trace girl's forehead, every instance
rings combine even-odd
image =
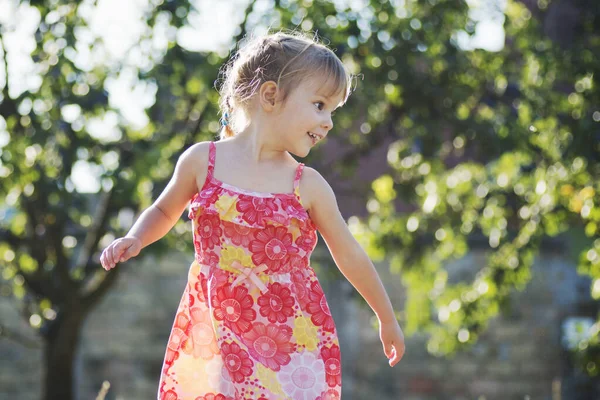
[[[316,95],[321,96],[333,101],[334,100],[343,97],[343,90],[337,86],[335,82],[331,79],[327,79],[327,77],[320,78],[316,77],[312,77],[303,82],[302,84],[304,91],[311,95]]]

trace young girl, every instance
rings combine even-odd
[[[169,338],[158,391],[158,400],[319,399],[341,399],[341,361],[338,337],[325,295],[310,264],[310,256],[317,243],[317,230],[321,233],[339,269],[365,299],[379,319],[380,338],[391,367],[404,355],[404,339],[388,297],[371,261],[349,231],[339,211],[332,189],[318,172],[299,163],[291,156],[304,157],[333,127],[332,112],[345,102],[350,92],[350,77],[339,59],[325,46],[299,35],[276,33],[254,39],[241,49],[224,71],[225,79],[221,89],[223,128],[220,142],[200,142],[186,150],[177,162],[172,179],[154,204],[143,213],[127,235],[114,241],[101,254],[101,263],[106,270],[139,254],[141,249],[159,239],[171,229],[190,203],[189,216],[192,222],[195,256]]]

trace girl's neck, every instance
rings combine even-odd
[[[250,124],[234,136],[223,141],[229,143],[228,144],[236,157],[246,161],[258,164],[263,163],[278,163],[292,159],[291,155],[287,152],[283,143],[266,130],[261,130],[256,126]]]

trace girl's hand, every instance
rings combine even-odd
[[[379,321],[379,327],[380,339],[382,343],[384,351],[389,360],[389,364],[392,368],[400,361],[404,354],[405,350],[404,335],[399,325],[396,320],[388,322],[383,322]]]
[[[132,236],[127,236],[115,240],[103,251],[100,260],[103,268],[108,271],[116,266],[117,262],[124,262],[131,258],[136,256],[140,253],[142,246],[140,239]]]

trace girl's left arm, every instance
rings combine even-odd
[[[357,290],[373,310],[381,322],[395,321],[395,314],[388,296],[372,262],[364,250],[351,233],[339,210],[334,192],[326,181],[316,170],[306,167],[303,176],[302,184],[306,184],[306,193],[310,193],[308,209],[310,216],[324,240],[339,270]]]
[[[380,326],[392,327],[392,331],[397,327],[401,340],[396,332],[381,332],[385,352],[387,356],[391,348],[385,348],[391,343],[385,343],[384,336],[393,337],[392,341],[400,342],[392,345],[396,351],[395,355],[401,358],[404,352],[403,335],[398,325],[391,302],[372,262],[362,247],[356,240],[349,229],[339,210],[335,195],[332,189],[325,179],[314,169],[306,167],[301,184],[304,193],[309,193],[308,209],[312,220],[321,234],[338,268],[341,272],[356,289],[369,305],[379,319]]]

